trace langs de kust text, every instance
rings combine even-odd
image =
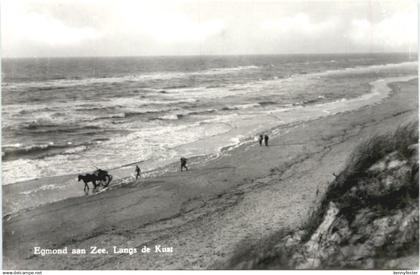
[[[46,256],[47,255],[65,255],[69,254],[74,255],[80,255],[91,254],[95,255],[116,254],[124,254],[131,255],[139,253],[145,254],[152,253],[173,253],[174,251],[173,246],[155,245],[154,246],[130,247],[125,247],[113,246],[110,248],[101,248],[96,246],[92,246],[88,249],[84,248],[73,248],[69,249],[68,247],[57,249],[56,248],[52,249],[48,248],[34,247],[34,255]]]

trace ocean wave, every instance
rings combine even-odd
[[[225,106],[220,109],[223,111],[230,111],[243,110],[251,108],[260,107],[262,106],[258,103],[250,103],[248,104],[242,104],[230,106]]]
[[[183,84],[179,85],[173,85],[164,87],[164,89],[168,89],[169,90],[174,89],[178,89],[187,88],[190,86]],[[161,89],[160,93],[162,91]]]
[[[20,125],[20,128],[28,130],[36,130],[40,128],[47,128],[58,127],[61,125],[58,123],[54,123],[50,121],[40,120],[36,120],[28,122],[27,122]]]
[[[78,154],[82,152],[87,150],[89,145],[93,144],[91,143],[86,143],[88,144],[81,145],[74,147],[70,148],[66,150],[62,153],[60,154],[64,155],[67,155]],[[108,138],[103,138],[105,139],[95,139],[94,142],[97,143],[101,143],[101,142],[109,140]]]
[[[277,104],[277,102],[271,101],[261,101],[257,103],[262,106],[273,105]]]
[[[77,154],[87,150],[90,146],[104,142],[109,140],[109,138],[97,138],[90,141],[73,144],[73,142],[69,142],[62,144],[56,144],[52,142],[41,144],[26,145],[20,144],[7,144],[2,147],[2,161],[8,161],[18,159],[34,159],[32,158],[40,159],[53,156],[58,154],[63,155],[68,155]]]
[[[184,118],[184,114],[167,114],[169,115],[160,116],[162,117],[155,118],[153,119],[164,120],[177,120],[182,118],[183,116]]]
[[[117,109],[122,107],[121,105],[105,106],[89,104],[85,104],[77,107],[73,110],[78,111],[113,111]]]
[[[316,98],[312,98],[297,102],[293,103],[292,106],[302,106],[315,104],[320,102],[326,99],[326,97],[322,95],[321,95]],[[343,98],[339,100],[345,100],[345,98]]]
[[[39,107],[41,108],[36,108],[28,109],[26,108],[19,111],[16,113],[19,115],[32,114],[34,112],[49,112],[54,111],[54,109],[49,107]],[[24,108],[23,106],[22,108]]]
[[[135,117],[140,116],[150,115],[157,114],[167,111],[162,109],[163,110],[143,111],[131,111],[123,112],[112,114],[100,116],[95,117],[90,119],[89,121],[93,121],[91,122],[98,121],[112,119],[119,119]]]
[[[19,157],[33,155],[54,149],[61,149],[66,148],[72,146],[68,144],[57,145],[52,142],[45,144],[37,144],[24,146],[20,143],[17,147],[16,144],[2,146],[2,160],[6,160]]]
[[[239,108],[235,106],[229,107],[231,106],[224,106],[226,107],[222,107],[221,110],[224,111],[232,111],[240,109]]]
[[[259,67],[254,65],[251,65],[247,66],[241,66],[233,67],[215,68],[199,72],[190,73],[193,75],[205,75],[224,74],[230,73],[247,70],[251,70],[258,69]]]
[[[142,112],[166,111],[156,108],[164,107],[166,108],[171,107],[177,104],[185,104],[194,103],[198,101],[197,99],[185,98],[175,98],[171,95],[164,94],[163,96],[157,97],[152,96],[148,98],[142,99],[140,100],[136,98],[130,97],[117,98],[109,101],[105,101],[99,102],[95,105],[89,104],[83,104],[78,106],[74,109],[75,111],[84,112],[124,112],[124,110],[130,109],[134,110],[139,109],[149,109],[152,107],[157,109],[153,110],[144,111]]]
[[[313,73],[310,75],[315,76],[321,76],[335,74],[340,74],[354,72],[363,73],[367,71],[375,71],[383,69],[392,69],[406,67],[410,67],[417,68],[418,61],[407,61],[407,62],[395,63],[381,64],[365,66],[359,66],[351,67],[340,69],[327,70],[322,72]]]
[[[73,127],[73,125],[85,120],[83,117],[74,116],[72,113],[66,110],[67,111],[58,111],[44,112],[38,113],[34,111],[32,115],[22,116],[17,115],[16,116],[17,112],[4,112],[13,118],[4,119],[2,127],[3,130],[18,131],[32,131],[30,132],[52,129],[62,129],[68,127]]]
[[[97,125],[77,124],[67,124],[39,123],[35,123],[31,122],[29,123],[15,124],[7,126],[2,126],[2,131],[5,133],[11,133],[15,135],[18,134],[28,134],[26,133],[41,135],[41,134],[47,136],[53,134],[53,135],[62,134],[73,134],[77,132],[84,134],[98,133],[100,131],[105,131],[101,127]]]
[[[154,119],[165,120],[178,120],[188,116],[201,115],[211,114],[217,112],[217,109],[205,109],[207,110],[202,110],[192,111],[180,113],[172,114],[168,114]]]
[[[152,111],[145,111],[141,112],[133,111],[126,112],[124,113],[124,117],[128,118],[131,117],[139,116],[143,115],[147,115],[160,113],[165,110],[156,110]]]
[[[94,120],[103,119],[121,118],[125,118],[126,117],[126,113],[122,112],[123,113],[110,114],[108,115],[95,118]]]
[[[257,66],[252,65],[248,66],[240,66],[234,67],[214,68],[200,71],[188,72],[157,72],[145,74],[135,74],[116,77],[106,77],[100,78],[100,77],[80,79],[59,79],[43,81],[33,82],[7,83],[6,87],[9,89],[24,88],[35,88],[39,90],[53,90],[75,86],[82,86],[95,84],[110,83],[133,82],[137,82],[153,80],[163,80],[180,78],[184,78],[192,76],[198,76],[230,74],[239,72],[245,70],[250,70],[260,68]],[[170,89],[171,87],[165,88]]]
[[[209,114],[214,113],[218,110],[214,109],[206,109],[208,110],[195,111],[187,112],[186,115],[198,115]]]

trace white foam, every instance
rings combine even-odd
[[[21,159],[5,162],[3,164],[3,184],[7,184],[36,178],[79,173],[99,167],[107,169],[111,169],[117,166],[141,160],[154,159],[158,162],[165,164],[177,157],[176,147],[185,144],[226,132],[231,129],[227,124],[210,123],[191,123],[177,126],[173,125],[143,128],[129,134],[94,145],[88,148],[82,146],[66,150],[67,154],[50,156],[38,160]]]

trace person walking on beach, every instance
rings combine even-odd
[[[264,135],[264,142],[265,146],[269,146],[268,145],[269,136],[268,135]]]
[[[137,164],[135,169],[136,175],[136,181],[140,176],[141,170]]]
[[[261,146],[262,146],[263,139],[263,135],[261,134],[260,134],[258,139],[260,147]]]
[[[181,171],[182,173],[184,167],[186,170],[187,171],[188,171],[188,167],[186,166],[187,162],[187,159],[183,157],[182,156],[180,160],[181,162]]]

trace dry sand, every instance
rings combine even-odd
[[[392,130],[401,124],[418,118],[418,87],[416,79],[409,82],[394,84],[391,96],[374,105],[363,107],[358,110],[280,128],[280,135],[271,139],[269,147],[261,147],[257,144],[243,145],[216,159],[210,161],[203,167],[191,167],[191,171],[180,173],[169,173],[163,176],[145,180],[91,196],[73,198],[22,211],[3,219],[4,269],[204,269],[215,268],[230,257],[240,242],[253,241],[282,229],[300,227],[330,182],[334,179],[333,173],[338,173],[343,169],[347,158],[356,145],[370,136]],[[89,252],[90,245],[108,249],[109,255],[33,255],[33,246],[45,248],[84,248]],[[113,254],[112,246],[137,248],[137,255]],[[173,248],[173,253],[153,253],[155,244]],[[152,248],[152,253],[146,254],[141,253],[141,248],[146,245]]]

